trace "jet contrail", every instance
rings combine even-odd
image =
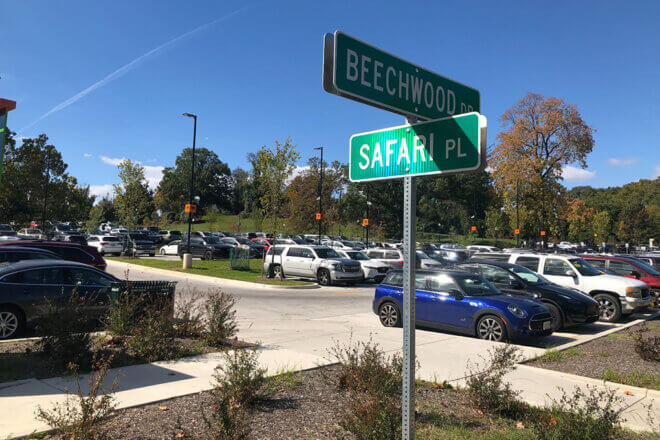
[[[93,91],[122,76],[137,66],[143,60],[157,53],[163,49],[174,44],[179,41],[188,37],[218,23],[226,20],[248,8],[250,6],[246,6],[223,16],[215,20],[200,26],[156,47],[116,70],[97,82],[68,99],[57,105],[34,121],[18,131],[21,132],[37,123],[48,116],[69,106]]]

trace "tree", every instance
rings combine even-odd
[[[210,207],[214,206],[221,211],[228,211],[232,209],[232,185],[231,172],[227,164],[221,161],[216,153],[206,148],[200,148],[195,150],[195,170],[194,195],[199,196],[198,209],[198,215],[203,214]],[[156,208],[165,213],[173,213],[182,219],[185,204],[188,200],[189,194],[192,157],[192,149],[186,148],[176,159],[174,167],[165,168],[154,199]]]
[[[583,200],[578,199],[574,199],[569,202],[568,211],[566,217],[568,224],[568,239],[575,242],[587,242],[592,240],[594,231],[593,227],[594,213],[593,209],[587,207]]]
[[[501,238],[510,237],[512,234],[512,230],[510,226],[511,221],[507,214],[504,210],[493,207],[486,211],[485,226],[486,224],[486,236],[493,238]]]
[[[87,223],[87,230],[91,233],[97,230],[101,223],[113,222],[116,221],[116,214],[114,205],[112,200],[104,196],[90,211]]]
[[[144,223],[145,220],[149,220],[154,210],[153,196],[144,175],[144,168],[138,164],[127,159],[118,164],[119,175],[122,184],[114,184],[114,190],[115,196],[114,203],[118,220],[126,227],[133,227]]]
[[[270,220],[278,219],[282,213],[282,209],[286,201],[285,194],[285,184],[294,171],[296,163],[300,155],[291,139],[287,138],[283,144],[275,140],[275,149],[263,146],[255,153],[248,153],[248,159],[252,166],[252,179],[254,186],[258,210],[265,219]],[[277,224],[270,225],[273,233],[277,228]]]
[[[624,207],[618,226],[618,237],[621,241],[630,243],[635,245],[648,242],[649,238],[654,238],[658,240],[657,234],[660,232],[660,208],[656,205],[644,206],[640,204],[632,203]]]
[[[490,155],[489,163],[493,170],[492,176],[498,192],[504,199],[510,217],[515,205],[517,185],[521,199],[525,202],[528,214],[532,214],[534,218],[528,219],[534,223],[531,231],[561,229],[557,221],[563,188],[560,183],[564,166],[576,164],[582,168],[586,168],[586,156],[592,151],[594,143],[592,134],[593,130],[582,119],[576,107],[558,98],[545,98],[538,94],[530,93],[504,113],[501,119],[504,130],[497,135],[498,142]]]
[[[53,145],[48,143],[48,138],[44,133],[35,138],[23,138],[21,146],[17,146],[13,133],[9,132],[4,157],[2,180],[0,187],[0,222],[13,222],[21,226],[33,220],[41,221],[44,216],[45,220],[78,221],[87,218],[95,198],[89,194],[89,187],[79,187],[76,179],[67,173],[68,165],[64,162],[61,154]]]

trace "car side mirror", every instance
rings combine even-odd
[[[511,287],[515,289],[522,289],[525,287],[523,283],[518,280],[514,279],[510,281],[510,283]]]
[[[575,278],[577,276],[575,272],[571,269],[567,270],[565,273],[566,277],[567,276]]]
[[[637,270],[632,270],[629,275],[634,277],[638,279],[642,276],[641,275],[640,272],[636,271]]]
[[[451,289],[450,291],[449,289],[449,294],[455,298],[458,301],[462,300],[464,297],[464,296],[460,290],[456,289]]]

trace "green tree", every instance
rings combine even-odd
[[[230,211],[232,207],[232,185],[231,172],[227,164],[221,161],[216,153],[206,148],[198,148],[195,152],[195,170],[194,195],[199,196],[198,209],[198,215],[203,214],[210,207],[214,206],[220,211]],[[167,213],[174,213],[174,217],[184,218],[184,207],[188,200],[189,195],[192,155],[192,149],[186,148],[176,159],[174,167],[165,168],[154,198],[156,208],[167,216]]]
[[[144,223],[145,220],[149,220],[154,210],[153,195],[147,184],[144,173],[144,168],[138,164],[127,159],[118,164],[119,175],[122,184],[114,184],[114,190],[115,196],[114,203],[118,220],[126,227],[133,227]]]
[[[486,236],[493,238],[500,238],[511,237],[513,232],[510,226],[511,221],[505,210],[495,208],[491,208],[486,211],[485,225],[486,223]]]
[[[90,211],[87,223],[87,230],[91,233],[97,230],[101,223],[113,222],[117,220],[114,204],[112,200],[104,196]]]

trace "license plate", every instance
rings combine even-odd
[[[552,325],[552,323],[551,321],[547,321],[543,323],[543,330],[547,330],[551,329]]]

